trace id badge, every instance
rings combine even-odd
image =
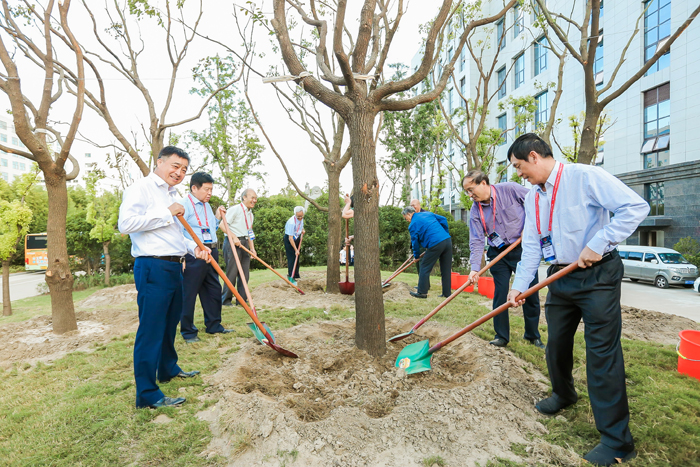
[[[212,237],[211,233],[210,228],[201,228],[202,238],[204,243],[212,243]]]
[[[505,244],[501,237],[495,232],[489,234],[488,238],[496,248],[500,248]]]
[[[546,262],[551,262],[556,259],[554,248],[551,239],[551,234],[540,238],[540,243],[543,256]]]
[[[255,236],[253,230],[249,228],[248,233],[249,240],[255,240]]]

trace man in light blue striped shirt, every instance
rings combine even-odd
[[[529,287],[542,258],[551,263],[547,276],[576,261],[580,268],[550,285],[545,305],[548,333],[546,356],[552,388],[552,396],[537,403],[536,408],[544,414],[552,415],[578,400],[572,375],[574,336],[579,323],[583,319],[585,331],[588,391],[597,429],[601,434],[601,442],[583,458],[595,465],[612,465],[618,459],[624,462],[635,457],[634,443],[629,427],[629,410],[626,391],[623,355],[620,342],[621,328],[621,313],[620,300],[623,266],[615,246],[630,236],[649,212],[648,204],[618,179],[601,168],[582,164],[563,165],[555,160],[548,145],[535,134],[529,133],[518,138],[509,149],[508,155],[518,174],[534,186],[524,199],[526,218],[522,238],[523,252],[508,300],[514,306],[522,304],[523,300],[516,303],[515,298]]]

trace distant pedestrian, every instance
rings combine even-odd
[[[452,243],[446,218],[431,212],[416,213],[414,207],[408,206],[403,209],[402,214],[409,223],[409,229],[414,257],[419,259],[421,247],[425,248],[424,256],[420,262],[419,282],[416,292],[410,291],[411,296],[425,299],[430,288],[430,274],[435,264],[439,259],[442,285],[442,293],[439,297],[448,297],[451,292]]]
[[[354,266],[354,245],[350,245],[350,266]]]
[[[339,254],[340,260],[340,264],[341,266],[346,264],[346,252],[345,248],[344,248],[340,250],[340,256]]]
[[[245,247],[257,256],[254,245],[255,235],[253,230],[254,216],[252,210],[257,202],[257,193],[252,189],[248,188],[242,191],[241,203],[227,209],[226,219],[233,238],[234,245],[231,245],[227,236],[223,246],[227,277],[237,289],[243,300],[248,300],[240,275],[244,275],[246,282],[249,278],[249,272],[251,257],[241,246]],[[223,306],[232,306],[233,293],[228,288],[224,288],[222,299]],[[235,247],[241,265],[242,271],[238,269],[231,247]]]
[[[422,212],[427,212],[426,210],[422,209],[421,204],[421,202],[417,199],[413,199],[409,204],[410,206],[414,208],[415,212],[419,213]]]
[[[304,220],[305,210],[301,205],[294,208],[294,215],[285,223],[285,233],[283,238],[286,254],[288,266],[288,277],[289,281],[296,285],[296,279],[300,278],[299,271],[299,261],[301,237],[305,232],[304,225]],[[296,268],[294,269],[296,263]]]

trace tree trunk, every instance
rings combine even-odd
[[[3,312],[3,316],[8,316],[12,315],[9,280],[10,280],[10,259],[2,261],[2,274]]]
[[[356,108],[346,121],[349,129],[352,158],[354,194],[355,256],[354,275],[355,285],[356,327],[355,345],[373,356],[380,356],[386,353],[385,319],[379,260],[379,218],[378,214],[379,202],[378,198],[379,184],[376,169],[376,159],[373,126],[375,113],[362,98],[355,102]]]
[[[404,187],[402,190],[402,195],[401,200],[406,207],[410,203],[411,189],[411,168],[410,164],[405,167],[405,171],[404,176],[405,178],[404,183]]]
[[[587,108],[581,134],[580,147],[577,162],[583,164],[590,165],[596,156],[597,154],[596,143],[596,132],[601,111],[596,108]]]
[[[86,256],[86,260],[85,258],[86,264],[86,273],[88,276],[92,275],[91,263],[89,257]]]
[[[331,293],[336,294],[340,293],[338,284],[340,281],[340,273],[339,256],[342,232],[341,211],[337,205],[337,201],[340,197],[340,188],[339,184],[340,170],[333,169],[327,168],[329,188],[328,232],[327,247],[328,252],[327,259],[327,272],[326,293]],[[337,167],[337,162],[333,167]]]
[[[105,261],[105,270],[104,285],[109,287],[110,283],[110,278],[111,264],[109,250],[109,246],[110,242],[103,242],[103,249]]]
[[[66,238],[66,222],[68,198],[64,169],[54,169],[55,171],[43,170],[48,197],[47,239],[48,261],[48,268],[45,275],[45,279],[49,289],[52,308],[52,323],[54,332],[60,334],[77,329],[72,293],[73,285],[73,277],[69,268]]]

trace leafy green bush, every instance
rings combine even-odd
[[[700,268],[700,243],[696,240],[691,237],[686,237],[681,239],[674,245],[673,249],[677,251],[683,255],[689,262]]]
[[[395,268],[402,264],[411,252],[410,245],[410,235],[408,231],[408,224],[403,217],[401,213],[401,208],[390,206],[381,206],[379,210],[380,250],[380,263],[382,267]]]
[[[102,286],[104,285],[104,273],[96,273],[98,274],[77,276],[74,278],[73,289],[74,291],[83,290],[91,287]],[[116,286],[135,283],[133,273],[124,273],[120,274],[110,274],[110,286]]]

